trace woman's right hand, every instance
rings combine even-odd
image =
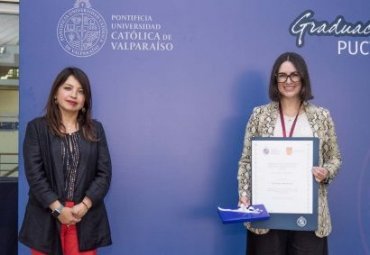
[[[239,198],[239,201],[238,206],[240,207],[245,206],[243,207],[248,207],[250,204],[250,199],[248,197],[244,196],[243,196]]]

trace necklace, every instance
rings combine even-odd
[[[78,123],[74,123],[76,124],[68,124],[70,125],[63,124],[65,132],[68,134],[70,134],[76,132],[78,129]]]
[[[284,115],[284,119],[288,122],[291,122],[295,119],[293,117]]]

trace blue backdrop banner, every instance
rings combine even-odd
[[[113,238],[113,246],[100,249],[100,254],[139,255],[145,254],[178,255],[200,254],[205,255],[245,254],[245,230],[242,224],[223,225],[217,214],[217,206],[232,208],[236,206],[238,197],[236,176],[246,123],[253,107],[268,102],[267,89],[272,65],[277,56],[286,51],[295,51],[304,56],[308,64],[315,98],[314,103],[330,109],[334,121],[343,158],[343,164],[338,176],[330,186],[329,196],[333,227],[329,240],[330,254],[370,254],[370,185],[370,134],[368,124],[370,65],[370,2],[364,0],[342,1],[320,1],[200,0],[124,0],[71,0],[67,1],[47,0],[20,1],[20,145],[23,141],[26,123],[43,112],[50,87],[56,74],[66,66],[73,65],[84,69],[91,79],[93,96],[93,116],[104,124],[111,153],[113,168],[113,181],[106,200]],[[23,220],[28,188],[22,164],[20,164],[19,193],[19,223]],[[28,248],[20,244],[18,254],[29,254]],[[81,16],[88,17],[89,22],[80,24]]]

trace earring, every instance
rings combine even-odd
[[[82,113],[85,113],[86,111],[85,107],[84,106],[81,110]]]
[[[58,104],[57,98],[55,96],[54,98],[54,103],[57,104]]]

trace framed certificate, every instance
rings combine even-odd
[[[312,167],[318,165],[319,159],[319,139],[310,137],[306,138],[298,138],[256,137],[252,139],[252,196],[251,200],[252,204],[264,204],[270,215],[270,219],[265,221],[257,222],[252,222],[252,227],[259,228],[279,229],[312,231],[317,229],[318,221],[317,209],[318,203],[318,184],[314,179],[312,172]]]

